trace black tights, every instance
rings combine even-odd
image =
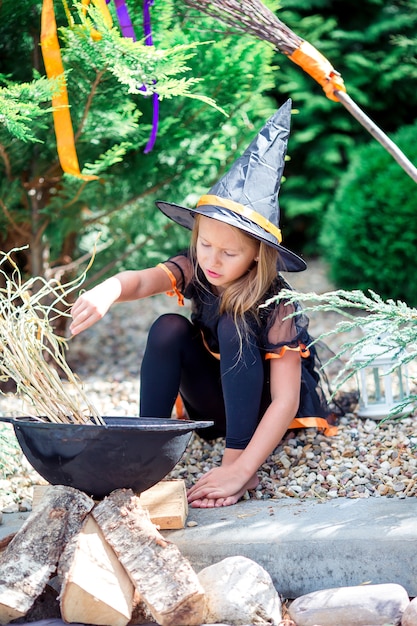
[[[226,435],[226,448],[245,449],[257,426],[268,395],[265,366],[259,349],[248,342],[243,342],[241,358],[236,362],[239,352],[239,338],[234,324],[229,316],[221,316],[218,325],[218,337],[221,355],[220,362],[209,353],[203,344],[200,332],[188,319],[178,314],[166,314],[156,320],[150,330],[141,370],[141,384],[140,415],[144,417],[170,417],[178,392],[180,393],[190,419],[215,421],[213,427],[201,430],[199,434],[207,440]]]

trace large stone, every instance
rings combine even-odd
[[[401,626],[417,626],[417,598],[414,598],[409,604],[405,610],[402,617]]]
[[[198,575],[200,582],[206,593],[207,612],[205,616],[205,624],[212,624],[226,623],[232,625],[278,625],[282,619],[282,608],[280,598],[267,571],[251,559],[240,556],[227,558],[200,571]]]
[[[381,624],[392,626],[400,624],[402,616],[410,602],[407,592],[400,584],[379,584],[337,588],[318,591],[297,598],[289,607],[289,614],[298,626],[336,626],[381,626]]]

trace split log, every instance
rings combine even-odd
[[[113,550],[106,541],[100,529],[94,519],[90,515],[85,522],[83,528],[67,545],[60,558],[58,570],[58,576],[61,581],[60,604],[62,617],[67,623],[76,622],[106,626],[126,626],[131,619],[133,604],[134,586]]]
[[[70,487],[56,486],[47,491],[39,506],[26,520],[19,531],[0,556],[0,624],[6,624],[13,620],[24,616],[44,589],[51,575],[55,571],[60,555],[69,539],[78,532],[84,519],[94,506],[94,501],[83,493]]]
[[[140,493],[139,498],[141,506],[148,511],[152,522],[162,530],[184,528],[188,512],[188,506],[186,492],[185,481],[181,479],[161,481],[148,489]],[[44,493],[50,486],[48,485],[35,485],[33,489],[33,508],[34,510],[41,499]],[[0,542],[0,550],[2,549]]]
[[[132,617],[129,626],[135,626],[143,624],[149,626],[149,624],[154,623],[154,619],[148,608],[145,603],[141,599],[139,593],[135,590],[133,605]]]
[[[205,595],[197,575],[186,558],[182,556],[177,546],[165,540],[151,521],[148,512],[141,507],[138,497],[130,490],[119,489],[113,492],[95,507],[92,514],[102,531],[107,541],[112,547],[129,575],[142,600],[150,611],[155,621],[162,626],[195,626],[204,623],[205,603]]]
[[[139,495],[140,505],[149,512],[150,519],[160,530],[169,529],[177,529],[184,528],[188,512],[188,504],[184,479],[177,480],[167,480],[161,481]]]

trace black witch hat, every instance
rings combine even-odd
[[[267,122],[240,158],[236,160],[228,172],[198,202],[196,208],[191,209],[163,201],[156,201],[156,205],[165,215],[186,228],[193,229],[195,214],[201,214],[239,228],[254,237],[279,250],[280,254],[279,271],[301,271],[307,268],[305,261],[295,254],[281,245],[282,237],[279,225],[280,214],[278,200],[278,196],[284,165],[290,128],[291,110],[291,99],[287,101]]]

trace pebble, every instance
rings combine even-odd
[[[337,435],[329,438],[315,428],[289,431],[281,443],[260,468],[261,486],[247,494],[248,498],[280,500],[285,498],[331,500],[341,497],[348,498],[388,497],[393,498],[417,497],[416,416],[385,422],[359,418],[352,406],[352,411],[340,418]],[[179,310],[173,299],[161,295],[143,301],[118,304],[113,307],[103,320],[81,335],[70,340],[67,355],[67,361],[83,381],[90,400],[102,415],[138,416],[139,381],[140,365],[150,324],[159,314]],[[33,484],[44,484],[43,479],[32,469],[23,456],[13,434],[13,427],[3,422],[0,426],[0,438],[3,454],[0,458],[0,512],[15,507],[29,508],[31,501]],[[205,471],[221,462],[224,442],[221,438],[208,444],[194,434],[182,459],[166,478],[181,478],[191,487]],[[296,289],[320,292],[332,288],[326,281],[323,264],[313,260],[310,271],[289,277]],[[0,397],[0,416],[13,416],[25,414],[25,406],[22,399],[11,393]],[[332,328],[341,318],[331,313],[325,313],[311,321],[310,329],[316,336]],[[328,342],[332,350],[338,348]]]

